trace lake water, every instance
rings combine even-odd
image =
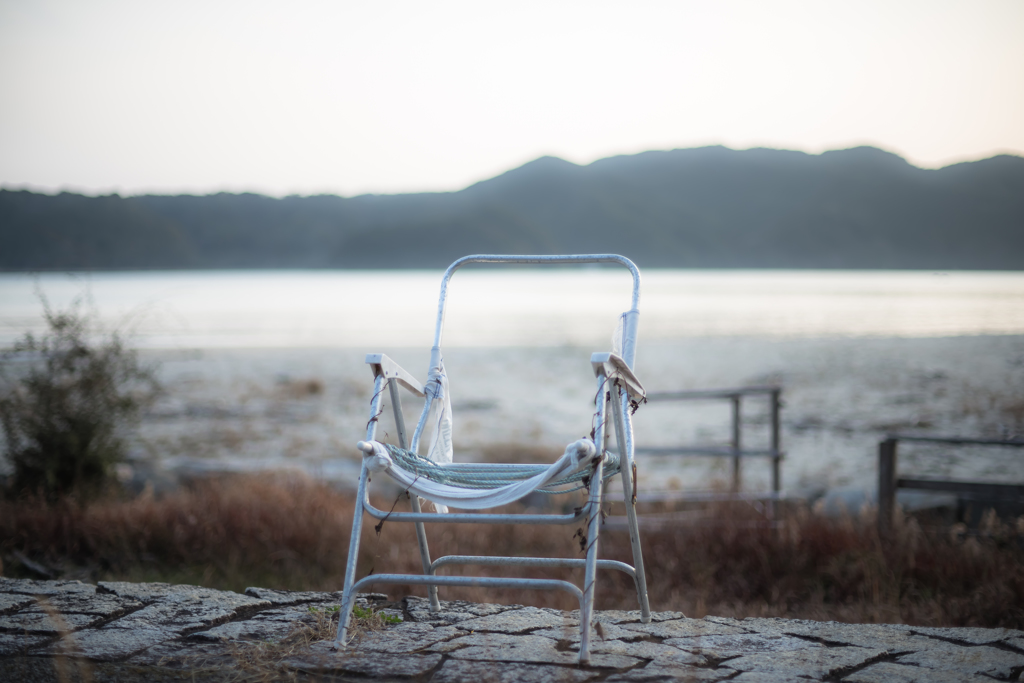
[[[87,297],[106,327],[125,329],[140,348],[221,348],[429,346],[431,342],[440,280],[439,272],[379,271],[188,271],[40,275],[0,274],[0,346],[5,346],[26,331],[43,329],[38,291],[58,308],[78,297]],[[1024,274],[1000,272],[707,271],[644,270],[640,305],[642,342],[712,336],[813,337],[927,337],[1024,333]],[[617,314],[629,307],[630,280],[625,271],[591,268],[576,270],[498,270],[462,270],[453,277],[444,345],[457,347],[607,345]]]
[[[890,430],[1000,437],[1024,433],[1024,273],[980,272],[692,271],[644,270],[637,373],[649,391],[780,383],[783,387],[783,485],[793,491],[849,486],[873,490],[878,441]],[[171,472],[292,468],[345,484],[358,472],[354,443],[365,434],[371,376],[362,360],[365,353],[385,351],[418,377],[425,378],[441,272],[246,271],[114,273],[79,275],[0,275],[0,348],[43,326],[38,291],[59,308],[84,295],[105,327],[124,330],[146,360],[156,362],[166,393],[144,420],[134,458],[140,467]],[[589,429],[594,388],[589,353],[608,349],[617,314],[629,307],[630,279],[624,271],[589,268],[578,270],[466,270],[454,275],[444,341],[454,403],[456,448],[472,458],[505,448],[541,447],[555,454]],[[638,445],[727,445],[730,433],[727,403],[647,405],[636,416]],[[939,449],[901,446],[901,466],[907,473],[993,481],[1024,480],[1024,457],[991,449]],[[728,479],[728,463],[721,460],[642,461],[639,477],[644,488],[703,488]],[[744,409],[744,443],[753,448],[767,446],[767,405],[753,400]],[[767,487],[768,465],[759,461],[744,465],[744,487],[755,490]]]

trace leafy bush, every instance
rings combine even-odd
[[[6,455],[13,468],[12,487],[15,493],[37,493],[51,499],[67,495],[88,499],[105,490],[115,481],[115,465],[126,456],[125,428],[137,419],[141,408],[155,395],[156,385],[153,373],[139,364],[136,353],[126,347],[118,334],[96,335],[92,317],[81,312],[81,301],[75,301],[67,311],[55,311],[42,299],[48,331],[38,338],[29,332],[0,358],[0,424],[6,445]]]

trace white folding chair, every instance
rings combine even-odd
[[[646,393],[632,371],[636,348],[640,275],[635,265],[626,257],[604,254],[552,256],[472,255],[456,260],[443,275],[427,384],[423,385],[384,354],[367,355],[375,380],[366,439],[358,444],[363,456],[348,557],[336,646],[343,647],[356,594],[372,584],[427,585],[431,610],[440,610],[437,586],[507,587],[560,590],[573,594],[580,603],[580,663],[588,663],[597,569],[614,569],[628,574],[634,580],[643,623],[651,620],[636,514],[634,443],[630,414]],[[596,378],[594,428],[590,437],[568,445],[563,456],[551,465],[472,463],[450,463],[450,433],[445,432],[445,411],[451,414],[441,348],[448,285],[456,269],[470,263],[553,265],[608,263],[624,266],[632,273],[632,308],[620,316],[621,334],[616,330],[616,351],[592,354],[591,362]],[[433,522],[479,524],[586,525],[586,558],[447,556],[431,561],[424,524]],[[373,574],[356,581],[355,576],[364,512],[377,519],[415,524],[424,574]],[[634,565],[597,558],[604,483],[617,472],[622,480]],[[588,503],[571,514],[515,514],[442,511],[448,506],[462,510],[482,510],[514,502],[536,491],[562,493],[583,487],[589,489]],[[451,565],[483,565],[585,568],[583,589],[566,580],[436,575],[437,568]],[[412,512],[385,512],[370,504],[366,485],[371,473],[385,473],[410,494]],[[374,440],[385,388],[391,397],[399,447]],[[419,421],[409,443],[400,396],[399,387],[425,399]],[[429,421],[434,435],[429,457],[417,454]],[[419,497],[434,503],[439,512],[422,512]],[[611,428],[615,430],[617,452],[608,451]]]

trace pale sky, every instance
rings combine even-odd
[[[455,190],[548,153],[581,164],[615,154],[719,144],[739,149],[761,146],[814,152],[870,144],[903,155],[918,166],[935,167],[1005,152],[1024,156],[1024,0],[985,1],[573,2],[309,2],[0,0],[0,186],[102,193],[254,191],[275,195]]]

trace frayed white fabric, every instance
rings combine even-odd
[[[622,355],[623,339],[625,323],[627,313],[621,313],[617,320],[617,324],[613,332],[611,340],[611,347],[612,353],[621,357]]]
[[[432,402],[433,418],[431,422],[433,428],[430,440],[430,446],[428,454],[429,459],[440,464],[451,463],[453,459],[453,449],[452,440],[453,424],[449,385],[449,381],[442,362],[436,372],[432,372],[425,389]]]
[[[382,445],[377,442],[368,442],[359,441],[357,447],[364,452],[364,461],[369,471],[373,473],[384,472],[393,465],[392,459]]]
[[[429,449],[427,457],[434,462],[441,464],[447,464],[453,462],[453,446],[452,442],[453,424],[453,416],[450,398],[449,381],[444,368],[443,361],[438,354],[432,365],[425,388],[425,392],[431,402],[431,433],[429,441]],[[436,512],[443,513],[448,512],[446,506],[434,502]]]
[[[439,506],[449,506],[465,509],[486,509],[514,502],[521,499],[534,491],[571,474],[582,467],[589,466],[597,452],[595,445],[587,439],[582,439],[568,445],[563,455],[546,470],[531,478],[495,489],[468,489],[435,482],[410,472],[395,464],[382,443],[360,441],[356,446],[363,452],[367,468],[372,472],[385,472],[405,489]]]

